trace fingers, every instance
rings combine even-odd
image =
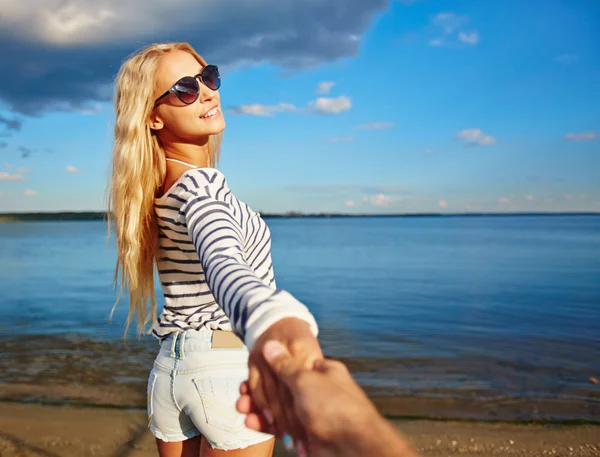
[[[292,437],[295,443],[301,442],[306,443],[307,436],[304,428],[298,419],[293,407],[293,396],[290,392],[288,386],[301,368],[295,360],[293,360],[286,347],[277,341],[268,341],[263,348],[263,354],[269,365],[279,380],[287,384],[279,383],[278,390],[278,397],[281,403],[288,406],[282,410],[282,416],[281,420],[285,423],[285,429]]]
[[[279,380],[283,381],[289,388],[296,376],[301,369],[294,360],[284,345],[277,341],[269,341],[265,343],[263,350],[263,356]]]

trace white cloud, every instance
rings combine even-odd
[[[16,171],[17,174],[24,174],[29,173],[33,170],[29,168],[18,168]]]
[[[459,29],[463,25],[469,22],[469,18],[470,17],[449,12],[442,12],[433,17],[432,22],[434,26],[439,28],[446,34],[450,34]]]
[[[335,85],[335,82],[327,81],[322,81],[318,86],[315,92],[317,94],[328,94]]]
[[[244,115],[259,116],[263,116],[267,117],[277,113],[289,112],[293,112],[297,110],[296,106],[292,104],[286,103],[280,103],[276,105],[254,104],[241,105],[230,108],[234,114]]]
[[[438,201],[438,207],[443,208],[447,208],[448,204],[445,200],[442,199]]]
[[[555,59],[555,61],[562,64],[569,65],[576,63],[578,60],[578,56],[574,54],[564,54],[557,56]]]
[[[436,47],[441,46],[444,44],[443,40],[439,39],[433,39],[429,41],[429,44]]]
[[[506,197],[500,197],[498,201],[499,201],[499,203],[503,205],[507,205],[511,203],[510,199]]]
[[[9,163],[5,162],[4,164],[4,168],[8,170],[10,170],[12,167]]]
[[[458,36],[459,36],[459,40],[472,45],[476,45],[479,41],[479,36],[477,32],[466,33],[464,32],[460,32]]]
[[[350,142],[354,141],[355,137],[351,135],[347,135],[347,136],[334,137],[330,137],[326,139],[326,142],[334,144],[339,143],[343,143]]]
[[[456,139],[462,141],[466,144],[472,146],[488,146],[497,142],[492,136],[485,134],[482,130],[477,128],[472,129],[464,129],[460,131],[456,134]]]
[[[349,110],[352,105],[351,100],[345,96],[340,96],[335,98],[321,97],[309,102],[306,108],[299,108],[292,104],[288,103],[280,103],[275,105],[257,104],[247,104],[230,107],[229,109],[233,114],[269,117],[279,113],[302,113],[324,115],[337,115]]]
[[[27,189],[24,191],[24,195],[30,197],[36,196],[37,195],[37,191],[31,189]]]
[[[435,151],[433,149],[427,148],[422,152],[426,155],[435,155]]]
[[[320,97],[313,101],[309,103],[310,110],[318,114],[329,115],[340,114],[347,111],[351,109],[352,104],[350,98],[343,96],[338,96],[340,97],[332,98]]]
[[[25,177],[21,174],[11,174],[7,172],[0,172],[0,181],[25,181]]]
[[[348,200],[346,201],[345,202],[345,206],[349,208],[354,207],[355,204],[353,200]]]
[[[529,194],[524,196],[525,200],[529,201],[531,201],[529,202],[534,201],[535,197],[533,195]]]
[[[357,129],[364,130],[383,130],[392,128],[396,124],[393,122],[376,122],[372,123],[363,124],[356,126]]]
[[[593,131],[588,131],[586,132],[568,133],[564,135],[564,141],[590,141],[598,139],[600,137],[600,133]]]
[[[66,167],[64,171],[68,173],[82,173],[82,170],[77,169],[75,166],[70,165]]]
[[[372,205],[381,207],[382,206],[387,206],[389,205],[391,201],[391,197],[383,194],[378,194],[370,197],[370,201]]]

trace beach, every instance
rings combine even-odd
[[[80,407],[52,406],[0,403],[0,456],[5,457],[73,457],[77,456],[116,457],[148,457],[157,455],[153,438],[147,428],[146,414],[141,411],[130,411],[99,407]],[[436,456],[457,455],[466,456],[562,456],[582,457],[600,456],[600,425],[569,426],[492,423],[421,421],[393,421],[399,430],[408,437],[423,456]],[[277,443],[275,457],[282,457],[295,454],[288,453]]]

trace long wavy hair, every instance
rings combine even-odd
[[[124,291],[128,291],[130,304],[125,330],[125,336],[135,316],[139,336],[145,332],[148,324],[156,321],[156,301],[154,281],[155,268],[158,255],[158,229],[154,206],[154,200],[159,194],[163,185],[166,173],[165,153],[156,132],[150,128],[150,116],[154,108],[156,89],[155,75],[159,61],[165,54],[180,50],[191,53],[203,67],[207,62],[187,43],[151,44],[139,50],[124,61],[115,80],[115,105],[116,115],[112,161],[112,174],[109,186],[108,208],[109,234],[113,224],[117,247],[117,259],[114,277],[114,286],[119,290],[117,299],[111,313],[111,318]],[[222,132],[209,138],[209,166],[213,167],[218,163]]]

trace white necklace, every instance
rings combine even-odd
[[[171,161],[179,163],[183,165],[185,165],[192,168],[201,168],[194,165],[190,164],[186,162],[171,158],[166,158],[166,161]]]

